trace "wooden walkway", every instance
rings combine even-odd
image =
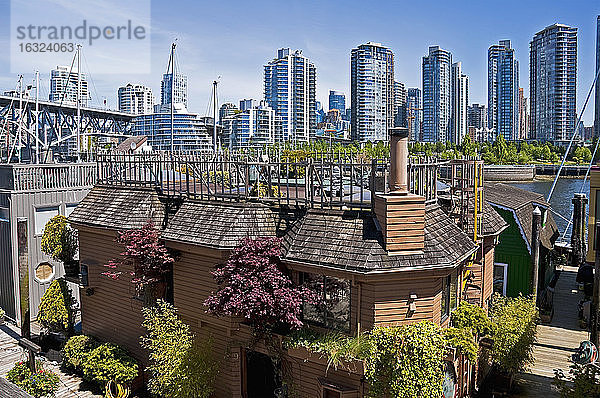
[[[16,362],[27,359],[23,350],[18,344],[19,335],[17,329],[9,325],[0,325],[0,376],[5,377],[7,372],[11,369]],[[82,382],[80,378],[76,376],[65,374],[56,363],[45,361],[44,364],[45,369],[51,370],[60,376],[60,384],[59,389],[56,394],[56,398],[101,398],[104,396],[95,394],[88,390]]]
[[[561,274],[555,290],[554,299],[555,312],[551,325],[538,325],[537,341],[534,347],[534,362],[528,371],[518,376],[515,385],[515,394],[510,396],[515,398],[542,397],[546,398],[559,397],[558,393],[551,384],[554,377],[554,369],[562,369],[567,376],[569,368],[571,355],[579,346],[580,342],[589,339],[588,332],[579,328],[577,309],[578,302],[584,295],[578,291],[576,280],[577,267],[565,267]]]

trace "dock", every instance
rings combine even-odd
[[[562,369],[567,376],[571,364],[570,358],[579,346],[580,342],[589,339],[589,335],[587,331],[580,328],[578,319],[577,308],[578,303],[583,297],[583,293],[579,291],[576,280],[577,268],[573,267],[564,267],[556,286],[554,297],[554,315],[550,325],[540,324],[537,329],[537,341],[534,347],[534,362],[527,371],[521,374],[516,378],[514,392],[512,398],[542,397],[546,398],[559,397],[559,393],[552,384],[554,377],[554,369]]]

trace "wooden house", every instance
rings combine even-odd
[[[550,206],[542,195],[534,193],[503,183],[494,183],[485,186],[485,199],[504,219],[508,226],[500,235],[498,244],[495,249],[494,262],[494,289],[499,293],[510,296],[516,296],[520,293],[526,295],[531,293],[530,287],[532,270],[531,251],[533,212],[536,207],[542,211],[542,226],[540,233],[539,277],[544,288],[554,276],[554,265],[552,261],[551,251],[558,236],[558,229],[550,210]]]
[[[301,182],[278,181],[282,164],[260,163],[255,175],[280,188],[280,195],[259,199],[248,197],[252,172],[244,172],[244,167],[256,167],[256,162],[237,161],[153,160],[148,158],[106,159],[99,161],[100,182],[69,217],[79,231],[81,264],[88,276],[88,283],[81,291],[83,332],[125,346],[144,363],[147,357],[140,347],[142,302],[136,299],[132,285],[126,278],[115,281],[101,275],[107,262],[122,250],[113,242],[118,231],[136,227],[149,218],[160,228],[166,245],[178,253],[173,269],[169,293],[182,318],[198,336],[212,338],[215,355],[220,361],[219,381],[216,386],[216,397],[263,397],[276,395],[281,382],[279,376],[283,371],[292,377],[294,389],[300,397],[362,397],[366,388],[362,366],[358,363],[335,369],[328,367],[325,359],[301,349],[284,350],[280,361],[274,364],[268,344],[255,342],[250,327],[234,318],[208,315],[203,301],[218,288],[211,274],[215,266],[226,261],[232,249],[245,237],[279,236],[283,238],[282,260],[296,283],[318,281],[324,290],[325,309],[304,307],[303,319],[306,324],[320,330],[334,330],[353,335],[380,325],[400,325],[428,319],[446,328],[451,312],[462,298],[485,304],[492,292],[494,245],[505,223],[498,217],[484,224],[485,234],[475,241],[448,216],[437,203],[435,164],[427,166],[410,165],[396,154],[390,170],[390,191],[372,193],[359,182],[369,172],[373,183],[381,170],[378,165],[319,159],[292,165],[303,169]],[[475,383],[473,364],[458,360],[455,375],[459,383],[457,396],[466,396]],[[210,180],[211,167],[228,170],[231,183],[217,188]],[[175,174],[162,172],[166,168],[182,170],[196,170],[171,181],[159,180]],[[131,165],[148,169],[144,172],[127,172]],[[135,175],[149,177],[151,181],[129,178]],[[466,294],[469,288],[479,292]],[[238,177],[245,189],[239,188]]]

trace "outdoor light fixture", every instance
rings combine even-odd
[[[417,294],[415,293],[411,293],[409,297],[409,313],[412,315],[416,310],[417,309],[416,304]]]
[[[85,264],[81,264],[80,266],[79,283],[80,287],[86,287],[89,285],[88,282],[88,266]]]

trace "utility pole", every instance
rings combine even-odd
[[[595,246],[596,248],[595,253],[594,276],[593,294],[590,311],[590,326],[591,334],[590,339],[597,348],[599,343],[598,328],[598,311],[600,300],[600,221],[597,221],[595,227]]]
[[[537,304],[538,288],[539,282],[538,278],[539,264],[539,252],[540,240],[541,218],[541,211],[537,205],[533,211],[532,233],[531,242],[531,263],[532,267],[531,274],[531,292],[534,300]]]

